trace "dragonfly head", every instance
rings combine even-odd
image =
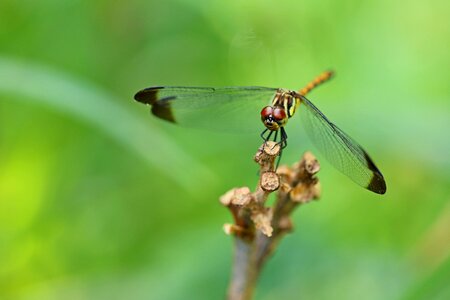
[[[275,106],[267,106],[262,109],[261,114],[261,119],[266,128],[267,128],[272,131],[276,131],[278,130],[285,125],[288,119],[285,109],[283,107]]]

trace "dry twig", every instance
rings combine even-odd
[[[290,216],[295,208],[300,205],[316,199],[320,196],[320,185],[315,175],[321,167],[314,156],[309,151],[303,155],[302,159],[291,167],[283,166],[275,170],[274,162],[281,151],[279,145],[273,142],[267,142],[262,145],[255,156],[255,160],[260,166],[260,177],[255,192],[251,193],[249,187],[235,188],[229,191],[220,198],[221,203],[228,207],[234,219],[234,224],[224,224],[224,231],[228,234],[233,235],[235,240],[234,255],[231,278],[228,293],[228,300],[246,300],[252,298],[257,279],[266,260],[273,252],[281,237],[293,229]],[[268,195],[277,190],[276,199],[272,207],[265,206]]]

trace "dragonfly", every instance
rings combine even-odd
[[[254,131],[255,125],[262,121],[264,128],[260,135],[266,142],[274,133],[274,140],[279,139],[279,143],[282,149],[286,147],[288,138],[285,127],[298,110],[304,127],[313,143],[327,160],[337,169],[356,183],[370,191],[383,195],[386,191],[386,183],[382,174],[368,154],[361,146],[332,122],[306,97],[313,89],[332,78],[334,73],[326,70],[301,89],[296,91],[286,89],[255,86],[237,87],[196,87],[174,86],[158,86],[142,89],[135,94],[134,99],[139,102],[151,106],[151,111],[154,116],[167,121],[189,127],[202,128],[232,132],[243,132]]]

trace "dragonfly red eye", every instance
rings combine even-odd
[[[261,112],[261,117],[263,120],[268,118],[272,115],[273,111],[273,108],[271,106],[267,106],[263,108]]]
[[[273,116],[275,120],[280,121],[278,120],[283,120],[287,117],[284,108],[276,107],[273,111]]]

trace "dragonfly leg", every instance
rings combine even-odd
[[[272,137],[273,131],[269,131],[269,130],[270,129],[266,129],[261,133],[260,137],[261,135],[261,137],[264,141],[264,146],[267,142],[268,140],[269,142],[271,135]],[[269,132],[267,136],[264,136],[264,135],[268,130]]]
[[[273,131],[270,131],[268,130],[270,129],[266,129],[260,134],[261,138],[265,141],[264,142],[270,141],[269,140],[273,133]],[[269,135],[265,136],[264,136],[267,131],[269,131]]]
[[[284,128],[285,127],[281,127],[280,129],[281,133],[280,141],[276,144],[280,145],[281,149],[283,149],[287,147],[287,139],[288,137]]]
[[[269,129],[266,128],[260,135],[260,136],[264,141],[268,141],[267,140],[264,136],[264,135]]]
[[[274,146],[275,148],[275,145],[279,145],[282,148],[284,148],[282,142],[283,144],[283,131],[281,131],[281,137],[280,142],[277,143],[278,133],[278,129],[276,132],[275,130],[275,135],[273,140],[276,144],[274,144]],[[281,129],[283,129],[282,127]],[[272,148],[273,150],[273,147]]]
[[[283,150],[286,146],[287,148],[287,139],[288,137],[286,132],[284,128],[285,127],[281,127],[281,139],[280,141],[281,147]]]
[[[270,138],[273,133],[273,131],[270,131],[270,132],[265,139],[265,142],[269,141]]]
[[[280,130],[281,135],[279,144],[281,148],[279,154],[277,161],[276,168],[274,169],[277,169],[279,165],[283,151],[283,150],[287,145],[287,135],[285,130],[284,127],[281,127]]]
[[[281,148],[278,157],[275,170],[278,168],[280,161],[283,148],[285,148],[287,144],[286,142],[287,136],[283,127],[281,127],[281,130],[280,141],[274,145],[274,146],[278,144]],[[269,141],[273,133],[275,132],[274,138],[273,141],[276,142],[278,137],[278,130],[273,131],[271,130],[267,136],[264,136],[265,134],[269,129],[265,129],[260,135],[263,140],[264,140],[264,144],[268,141]]]

